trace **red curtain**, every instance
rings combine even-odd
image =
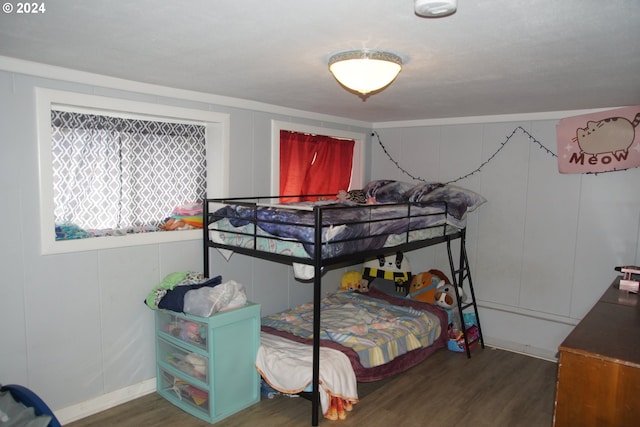
[[[326,136],[306,134],[282,130],[280,134],[280,195],[295,196],[309,194],[328,194],[335,195],[341,189],[347,190],[351,179],[353,152],[355,141],[334,138]],[[316,197],[282,197],[281,202],[288,202],[306,200],[316,200]]]

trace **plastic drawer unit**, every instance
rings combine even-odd
[[[260,388],[259,375],[255,368],[255,360],[260,340],[260,305],[249,303],[243,307],[217,313],[207,318],[163,310],[156,311],[156,334],[157,390],[160,395],[183,410],[207,422],[214,423],[258,402],[260,398]]]

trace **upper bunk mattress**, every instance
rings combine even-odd
[[[401,186],[405,190],[400,192],[396,181],[381,181],[392,183],[380,186],[383,189],[392,186],[387,192],[367,190],[367,195],[381,199],[374,204],[360,204],[337,200],[280,204],[262,203],[260,198],[249,201],[245,199],[207,199],[209,239],[216,244],[280,254],[302,258],[314,258],[316,236],[320,236],[320,243],[323,259],[396,246],[416,241],[429,239],[454,233],[466,226],[466,214],[486,200],[471,191],[448,185],[420,185],[413,187]],[[267,199],[278,201],[278,197]]]

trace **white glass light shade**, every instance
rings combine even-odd
[[[392,53],[376,51],[364,51],[351,51],[339,53],[332,56],[329,60],[329,70],[342,85],[350,89],[358,92],[364,95],[382,88],[391,83],[402,69],[402,61],[400,57]]]
[[[457,0],[414,0],[414,10],[417,15],[427,17],[441,17],[450,15],[456,12],[457,8]]]

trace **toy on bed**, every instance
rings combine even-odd
[[[361,190],[349,190],[351,191],[340,190],[336,197],[340,202],[347,203],[349,202],[359,204],[376,204],[376,201],[375,197],[368,197],[365,191]]]
[[[410,263],[407,257],[401,251],[396,253],[383,255],[374,260],[366,261],[363,266],[362,278],[370,285],[373,280],[377,278],[388,280],[395,282],[396,288],[396,292],[406,295],[412,276]]]
[[[362,278],[362,274],[360,272],[351,270],[346,272],[342,275],[340,287],[339,291],[351,292],[355,291],[362,292],[368,292],[369,288],[368,287],[369,284],[368,281]]]
[[[412,276],[409,288],[408,297],[418,301],[430,303],[435,303],[435,297],[436,289],[440,286],[452,283],[445,274],[439,270],[432,269],[426,272],[422,272]]]

